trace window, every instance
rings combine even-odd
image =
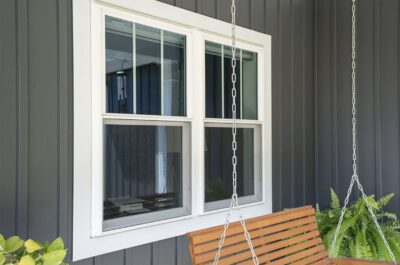
[[[186,117],[185,82],[186,35],[176,33],[105,15],[105,92],[105,111],[103,115],[103,156],[104,180],[103,231],[181,216],[190,213],[189,173],[183,169],[188,167],[188,148],[189,144],[187,135],[189,134],[188,123],[184,121],[178,122],[179,118],[172,122],[162,118],[170,116]],[[149,115],[157,115],[156,121],[148,122]]]
[[[74,36],[74,154],[73,259],[77,260],[181,235],[202,228],[223,224],[232,190],[232,150],[231,71],[230,24],[199,15],[157,1],[89,0],[74,0],[73,10]],[[237,91],[238,193],[243,216],[250,218],[271,212],[271,156],[270,39],[267,35],[237,27]]]
[[[227,124],[226,119],[232,119],[232,83],[231,79],[232,71],[231,65],[232,55],[231,48],[225,45],[208,41],[205,41],[205,106],[206,110],[205,129],[205,210],[212,210],[229,206],[232,190],[232,136],[231,123]],[[238,48],[236,52],[237,65],[236,69],[237,79],[237,117],[239,121],[237,132],[238,148],[237,152],[238,162],[237,166],[238,182],[238,192],[240,204],[244,204],[261,200],[261,187],[260,164],[258,160],[262,155],[259,151],[260,141],[260,123],[254,123],[257,118],[257,53]],[[245,122],[250,119],[251,123]]]

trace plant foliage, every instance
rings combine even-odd
[[[391,261],[390,256],[367,208],[364,200],[361,198],[356,202],[348,207],[338,236],[336,245],[333,247],[331,255],[333,258],[338,257],[347,257],[361,259],[382,260]],[[389,203],[395,194],[389,194],[377,201],[374,195],[368,196],[368,200],[372,206],[373,210],[376,215],[388,242],[397,259],[400,260],[400,223],[395,213],[384,212],[384,207]],[[341,213],[341,208],[340,201],[336,193],[331,189],[331,208],[321,212],[318,205],[316,214],[319,228],[323,241],[327,250],[331,250],[331,245]]]
[[[64,261],[67,251],[64,246],[64,242],[61,238],[57,238],[52,242],[50,244],[47,242],[43,244],[39,242],[29,239],[25,241],[17,236],[12,236],[6,240],[0,233],[0,265],[68,265],[62,261]]]

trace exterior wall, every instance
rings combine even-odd
[[[396,192],[396,197],[389,206],[390,210],[400,213],[400,206],[398,202],[400,193],[400,102],[399,91],[400,83],[399,79],[400,61],[399,44],[400,2],[396,0],[364,0],[358,1],[357,34],[358,40],[357,79],[358,85],[359,141],[359,169],[361,181],[367,194],[376,194],[378,198],[392,192]],[[333,187],[344,198],[352,174],[351,145],[351,6],[351,1],[342,0],[317,1],[315,8],[317,12],[315,28],[316,36],[315,65],[316,91],[315,97],[316,101],[315,123],[316,131],[316,200],[320,202],[322,207],[329,206],[329,188]],[[358,198],[356,189],[353,197]]]
[[[16,234],[41,240],[48,240],[60,235],[66,240],[69,250],[72,242],[72,168],[73,119],[72,112],[73,101],[72,36],[72,0],[0,0],[0,114],[0,233],[7,235]],[[238,0],[238,20],[239,25],[272,35],[273,41],[272,83],[273,91],[273,200],[275,210],[314,202],[314,85],[313,55],[314,47],[313,0]],[[126,264],[142,265],[151,264],[191,264],[185,237],[178,237],[77,262],[73,264],[119,265]],[[230,0],[163,0],[171,4],[226,21],[230,20]]]

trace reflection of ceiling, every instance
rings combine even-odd
[[[222,50],[222,45],[220,44],[215,43],[207,41],[206,42],[206,53],[212,55],[221,56]],[[244,50],[242,50],[242,55],[243,60],[247,60],[250,61],[254,59],[257,55],[256,53],[250,51]],[[228,58],[232,58],[232,53],[231,48],[232,47],[224,45],[224,57]],[[240,51],[241,49],[238,48],[236,53],[238,58],[239,57]]]
[[[131,53],[113,50],[107,49],[106,52],[107,55],[106,60],[106,73],[110,73],[115,72],[119,70],[132,68],[132,58],[131,60],[132,55]],[[137,54],[136,57],[136,66],[138,67],[152,63],[159,63],[159,58],[156,58],[152,56]],[[130,58],[129,60],[126,58]]]

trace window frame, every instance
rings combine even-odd
[[[220,40],[222,44],[230,45],[230,24],[153,0],[133,0],[129,1],[119,0],[73,0],[74,93],[74,154],[73,219],[73,257],[74,261],[181,235],[191,231],[221,224],[225,222],[226,208],[209,211],[205,211],[204,196],[204,123],[224,123],[226,127],[232,121],[228,119],[205,119],[205,108],[204,70],[205,56],[204,39],[210,37]],[[191,199],[191,213],[184,216],[107,231],[103,231],[103,213],[102,208],[103,194],[102,183],[103,175],[99,173],[99,165],[104,159],[99,160],[99,147],[103,146],[101,142],[102,136],[103,118],[130,120],[135,123],[141,121],[157,124],[164,122],[170,124],[186,124],[188,128],[187,136],[190,140],[189,176]],[[94,90],[104,83],[105,69],[100,69],[104,62],[105,41],[100,39],[103,35],[98,31],[105,30],[105,23],[101,19],[104,9],[120,18],[139,23],[178,33],[185,32],[186,38],[186,117],[168,116],[120,114],[105,113],[105,94]],[[238,47],[251,51],[255,48],[259,51],[258,60],[258,120],[238,120],[238,124],[260,126],[261,142],[261,155],[262,201],[241,205],[243,217],[249,218],[272,212],[271,125],[271,36],[237,26]],[[103,52],[103,56],[98,56],[99,50]],[[102,118],[96,118],[99,113]],[[238,220],[233,215],[232,220]]]

